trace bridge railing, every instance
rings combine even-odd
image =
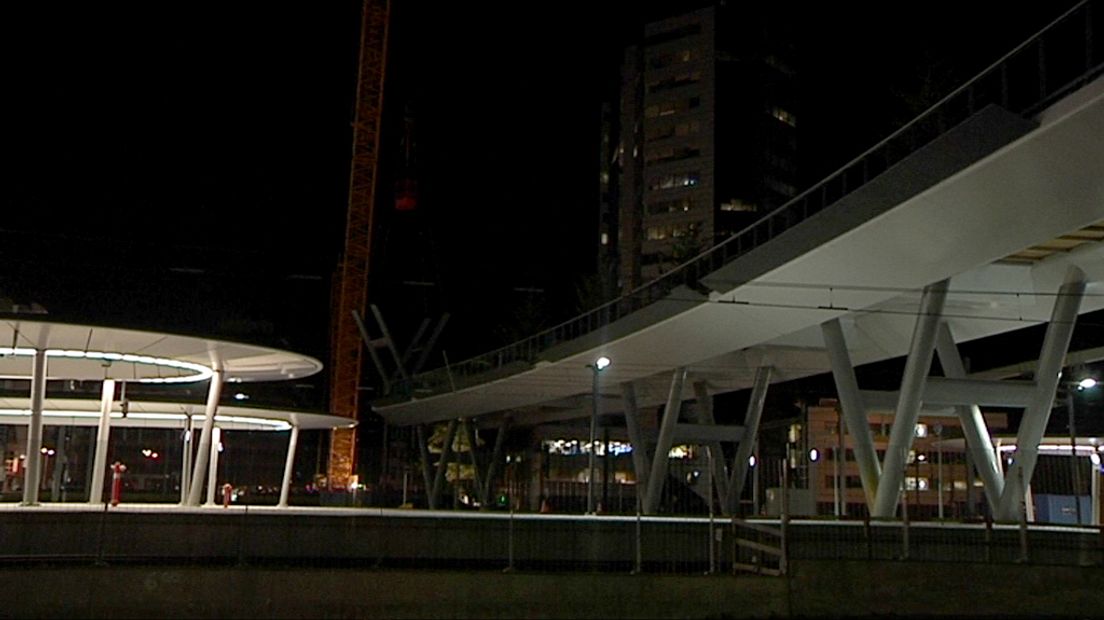
[[[409,384],[399,387],[402,397],[445,392],[528,369],[550,348],[592,333],[624,317],[667,297],[678,286],[700,287],[701,278],[770,241],[832,205],[985,107],[992,105],[1029,117],[1100,75],[1104,66],[1104,45],[1093,45],[1094,36],[1104,34],[1104,9],[1087,0],[1075,6],[895,132],[813,186],[750,225],[661,276],[612,301],[520,341],[448,366],[416,375]]]

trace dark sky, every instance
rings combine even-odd
[[[289,346],[326,358],[330,277],[341,247],[348,177],[359,2],[125,3],[4,7],[0,18],[5,166],[0,201],[0,292],[21,301],[39,301],[58,317],[222,333]],[[574,310],[573,285],[593,267],[594,252],[599,104],[617,78],[620,50],[646,17],[688,5],[673,3],[448,3],[412,0],[396,2],[384,148],[384,175],[394,175],[399,159],[397,124],[405,108],[413,112],[423,228],[433,241],[428,263],[440,274],[440,302],[454,314],[445,345],[471,353],[497,345],[496,335],[527,297],[514,287],[538,287],[546,292],[534,300],[553,320]],[[876,141],[904,117],[894,102],[927,84],[949,89],[1032,33],[1070,2],[1009,9],[1007,4],[929,2],[784,6],[802,45],[806,176],[814,179]],[[406,307],[397,294],[377,302],[396,316]],[[380,264],[392,268],[401,252],[394,249]],[[404,247],[398,232],[381,243]]]

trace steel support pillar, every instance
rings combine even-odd
[[[469,455],[473,471],[473,492],[481,505],[486,505],[487,501],[482,483],[482,472],[477,453],[477,438],[473,424],[470,419],[464,418],[461,423],[461,426],[467,442],[469,446]]]
[[[990,509],[990,515],[995,511],[1003,489],[1003,480],[998,472],[996,456],[985,420],[977,404],[955,406],[956,411],[960,420],[967,447],[983,483],[983,487]],[[945,322],[940,322],[936,338],[936,350],[945,375],[950,378],[964,378],[966,374],[965,368],[954,340],[949,325]]]
[[[217,365],[210,379],[208,394],[205,409],[205,416],[191,478],[187,504],[193,506],[199,506],[202,500],[203,486],[211,449],[213,429],[223,382],[223,368]]]
[[[635,476],[635,487],[640,497],[641,505],[643,505],[643,497],[646,493],[648,473],[650,468],[649,450],[641,429],[635,387],[630,381],[621,385],[622,395],[627,431],[632,447],[631,453]]]
[[[1035,398],[1024,412],[1017,436],[1017,447],[1015,461],[1006,474],[1004,487],[996,515],[998,520],[1010,521],[1017,518],[1022,496],[1017,496],[1016,489],[1026,489],[1030,486],[1038,454],[1038,446],[1044,435],[1058,384],[1063,363],[1072,335],[1078,312],[1085,288],[1084,274],[1080,269],[1070,266],[1065,281],[1059,290],[1045,335],[1035,376],[1037,387]],[[1008,480],[1024,480],[1024,485],[1009,484]]]
[[[711,491],[718,500],[723,514],[728,515],[725,499],[729,488],[722,445],[719,439],[705,443],[708,454],[709,465],[711,469],[712,487]],[[700,424],[714,426],[715,422],[712,399],[708,392],[707,384],[703,381],[696,381],[692,386],[695,394]]]
[[[645,497],[644,514],[654,514],[657,510],[668,471],[669,453],[672,446],[674,431],[680,414],[683,386],[687,372],[685,367],[680,367],[674,370],[668,399],[666,404],[657,442],[655,453],[648,479],[647,491]]]
[[[433,480],[434,476],[431,463],[431,457],[425,435],[424,425],[417,425],[415,429],[419,452],[421,459],[421,470],[423,478],[424,487],[427,498],[427,503],[429,508],[433,507],[429,499],[429,495],[433,489]]]
[[[185,505],[187,501],[190,488],[191,464],[192,466],[193,452],[194,423],[190,408],[186,413],[186,418],[184,431],[182,434],[182,457],[180,485],[180,505]]]
[[[110,419],[115,389],[115,381],[111,379],[105,379],[102,383],[100,417],[96,437],[95,449],[88,502],[92,504],[102,503],[110,436]]]
[[[900,392],[882,470],[882,478],[878,486],[871,516],[878,518],[892,517],[895,513],[909,450],[915,437],[916,424],[919,418],[923,388],[930,370],[934,352],[935,337],[942,314],[948,286],[948,280],[925,286],[902,379]]]
[[[874,446],[865,406],[859,389],[839,320],[834,319],[821,326],[846,428],[852,439],[852,447],[859,472],[868,508],[872,508],[881,476],[881,468]]]
[[[506,433],[510,423],[510,416],[503,416],[499,426],[491,456],[482,484],[482,494],[484,498],[490,498],[491,494],[491,489],[498,464],[501,458]],[[487,509],[486,501],[483,509]]]
[[[206,505],[211,506],[215,505],[216,501],[217,483],[218,463],[220,454],[221,436],[221,429],[217,426],[213,428],[210,447],[210,457],[208,461],[207,484]]]
[[[37,505],[39,501],[39,489],[42,473],[42,431],[43,423],[42,419],[46,382],[46,350],[37,348],[34,354],[31,387],[31,417],[29,422],[27,450],[22,505],[29,506]]]
[[[436,509],[437,507],[439,496],[444,484],[448,462],[452,454],[452,447],[459,425],[457,419],[451,419],[448,424],[446,436],[442,449],[440,460],[437,465],[437,469],[432,487],[429,491],[429,497],[430,509]]]
[[[281,508],[288,508],[289,493],[293,475],[294,463],[299,433],[299,426],[293,425],[290,430],[289,442],[279,501],[277,506]]]
[[[730,471],[730,478],[728,486],[728,493],[725,497],[726,514],[737,514],[739,502],[746,481],[750,458],[756,444],[757,435],[764,407],[765,399],[769,387],[772,368],[768,366],[764,366],[757,369],[744,423],[744,438],[739,442]]]

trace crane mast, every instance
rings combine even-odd
[[[378,172],[378,160],[388,40],[389,0],[365,0],[363,4],[353,131],[353,139],[345,243],[333,292],[330,392],[331,413],[356,421],[359,411],[359,387],[362,371],[363,343],[353,313],[363,315],[368,293],[368,277],[373,229],[373,214]],[[346,488],[353,480],[356,463],[356,429],[352,426],[333,430],[328,465],[328,484],[331,489]]]

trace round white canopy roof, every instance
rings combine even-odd
[[[220,405],[215,416],[216,425],[225,430],[288,431],[293,424],[303,430],[328,429],[354,426],[355,421],[343,417],[314,412]],[[117,402],[112,407],[112,427],[133,427],[167,429],[185,429],[189,415],[197,429],[205,420],[204,405],[200,403],[129,401],[128,414],[124,418]],[[100,401],[96,399],[77,399],[49,398],[44,401],[42,424],[50,426],[97,426],[100,415]],[[26,425],[30,419],[30,398],[0,398],[0,424]]]
[[[0,378],[29,378],[32,373],[33,352],[37,349],[47,351],[47,378],[53,379],[101,380],[110,379],[148,383],[183,383],[207,379],[215,367],[222,366],[227,382],[277,381],[302,378],[319,372],[323,367],[320,361],[307,355],[259,346],[199,337],[105,327],[8,318],[0,321]]]

